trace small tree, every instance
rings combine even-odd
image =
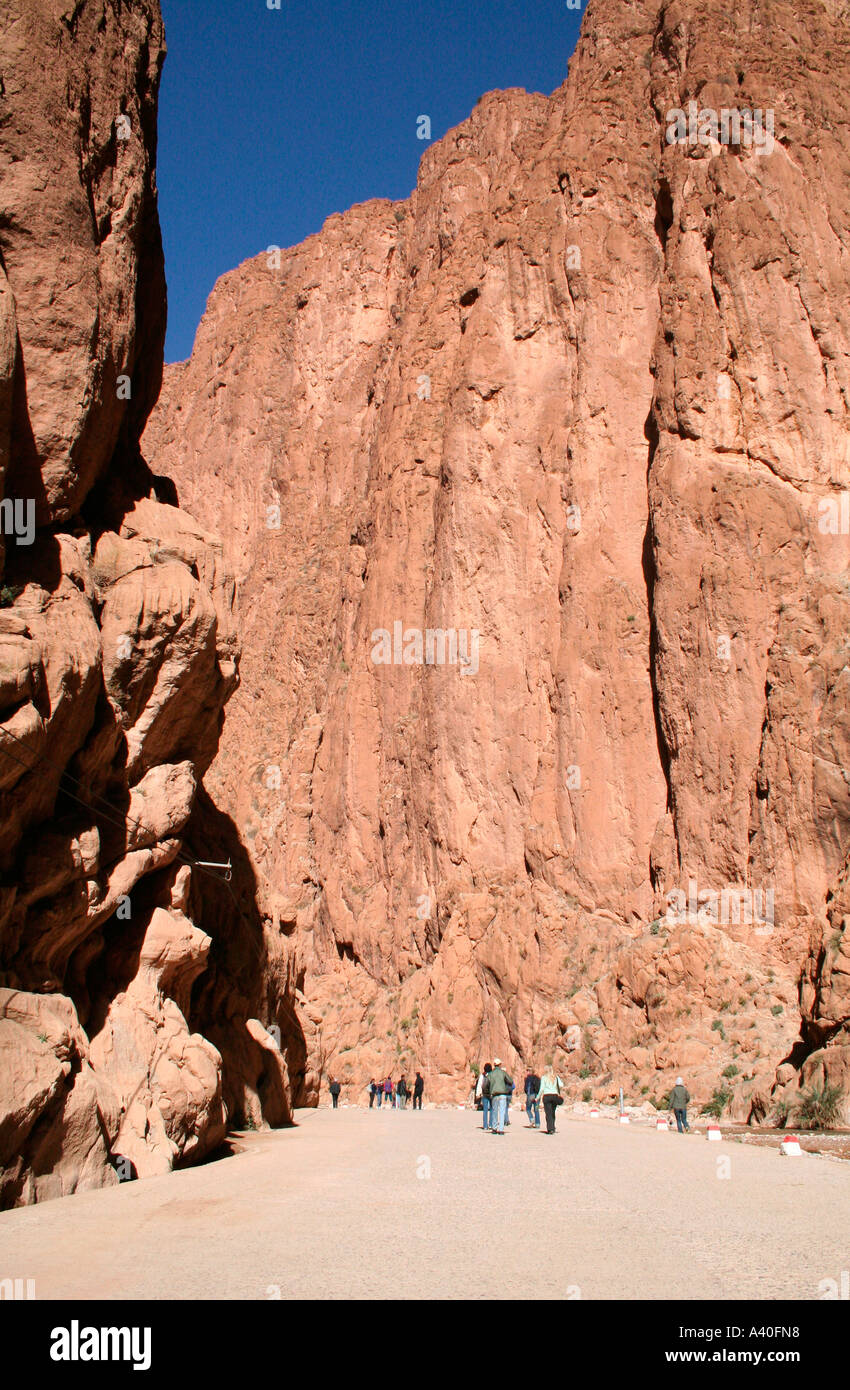
[[[830,1085],[825,1082],[822,1088],[812,1085],[801,1097],[798,1112],[798,1123],[803,1127],[810,1129],[827,1129],[835,1127],[841,1116],[842,1088],[838,1085]]]
[[[715,1089],[709,1102],[702,1107],[701,1113],[710,1115],[719,1120],[731,1103],[733,1093],[722,1086]]]

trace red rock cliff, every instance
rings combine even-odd
[[[755,0],[739,5],[590,0],[567,83],[549,98],[516,90],[486,95],[466,122],[426,151],[409,201],[359,205],[292,250],[264,252],[217,282],[188,362],[169,369],[144,445],[190,510],[219,533],[239,584],[243,675],[208,782],[248,848],[277,977],[296,984],[309,1051],[303,1097],[331,1070],[358,1087],[371,1075],[422,1066],[434,1096],[462,1096],[471,1064],[497,1051],[517,1067],[548,1052],[593,1092],[661,1093],[684,1068],[706,1099],[727,1067],[736,1113],[763,1115],[781,1063],[777,1096],[819,1079],[850,1085],[843,870],[848,847],[848,527],[830,525],[850,484],[850,145],[844,91],[850,53],[842,5]],[[415,635],[432,629],[478,644],[469,665],[429,662]]]
[[[201,778],[216,751],[224,703],[237,683],[232,579],[221,543],[173,505],[173,485],[152,476],[137,441],[161,385],[165,289],[154,176],[157,90],[165,50],[157,0],[79,0],[63,7],[44,0],[14,0],[5,8],[0,46],[0,154],[5,208],[0,229],[0,469],[4,554],[0,614],[0,1199],[5,1206],[117,1181],[116,1169],[146,1175],[198,1157],[219,1143],[238,1098],[218,1048],[192,1026],[192,988],[199,975],[216,980],[228,1003],[227,1040],[266,1081],[267,1110],[277,1120],[285,1114],[285,1063],[259,1024],[249,1029],[250,1002],[226,990],[227,964],[213,952],[191,866],[200,855],[186,837]]]

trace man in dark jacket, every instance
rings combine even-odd
[[[669,1105],[675,1116],[678,1132],[689,1132],[689,1126],[687,1116],[687,1106],[690,1100],[690,1095],[683,1083],[683,1079],[680,1075],[676,1080],[676,1084],[670,1092]]]
[[[424,1079],[418,1070],[415,1076],[413,1091],[413,1109],[422,1109],[422,1101],[424,1089]]]
[[[526,1100],[526,1110],[530,1126],[536,1128],[540,1128],[540,1107],[537,1097],[541,1082],[539,1076],[530,1071],[525,1078],[524,1089]]]
[[[338,1108],[338,1100],[341,1089],[340,1083],[336,1080],[332,1078],[329,1081],[329,1089],[332,1099],[332,1105],[334,1109]]]

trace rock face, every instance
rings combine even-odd
[[[233,618],[233,583],[221,543],[173,505],[173,486],[155,478],[139,453],[139,435],[161,385],[165,289],[154,180],[156,95],[165,46],[157,0],[86,0],[64,7],[49,0],[13,0],[3,21],[0,141],[5,211],[0,228],[0,512],[5,552],[0,607],[0,1202],[9,1206],[117,1181],[116,1167],[144,1176],[199,1157],[219,1144],[235,1107],[266,1119],[256,1088],[267,1072],[285,1072],[285,1058],[262,1065],[269,1039],[255,1041],[254,996],[229,989],[226,963],[210,964],[212,935],[203,930],[203,893],[189,880],[194,859],[215,859],[188,844],[201,779],[216,751],[224,704],[237,684],[238,645]],[[205,973],[217,988],[227,1055],[247,1058],[240,1071],[194,1027],[192,989]],[[276,1124],[289,1115],[272,1087],[268,1112]],[[207,869],[219,896],[228,885]]]
[[[370,1076],[422,1067],[433,1099],[465,1095],[470,1065],[498,1051],[515,1069],[552,1053],[580,1090],[662,1094],[681,1069],[700,1100],[726,1089],[736,1114],[766,1114],[777,1065],[785,1063],[783,1094],[808,1079],[812,1047],[837,1076],[850,1043],[841,949],[830,945],[850,827],[847,632],[849,610],[847,490],[850,485],[850,145],[842,81],[850,56],[842,4],[756,0],[746,6],[590,0],[567,83],[549,98],[513,90],[484,97],[467,121],[425,152],[410,200],[359,205],[292,250],[263,252],[215,285],[189,361],[170,368],[143,443],[157,470],[175,480],[182,505],[220,535],[239,584],[243,674],[207,784],[249,851],[269,962],[269,1017],[294,994],[308,1049],[296,1098],[315,1098],[321,1075],[338,1074],[356,1093]]]

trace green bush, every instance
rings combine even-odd
[[[733,1078],[739,1074],[739,1068],[734,1063],[730,1063],[722,1072],[722,1076],[725,1078]]]
[[[718,1119],[723,1115],[731,1103],[732,1097],[732,1092],[724,1087],[720,1087],[715,1089],[709,1102],[702,1107],[701,1114],[706,1114]]]
[[[592,1093],[591,1088],[584,1088],[582,1092],[582,1100],[585,1102],[590,1102],[592,1098]]]
[[[771,1007],[771,1012],[775,1017],[783,1013],[783,1006],[780,1004],[776,1004]]]
[[[813,1084],[802,1096],[798,1111],[798,1123],[805,1128],[814,1129],[826,1129],[835,1127],[840,1118],[842,1091],[841,1086],[825,1083],[822,1089]]]

